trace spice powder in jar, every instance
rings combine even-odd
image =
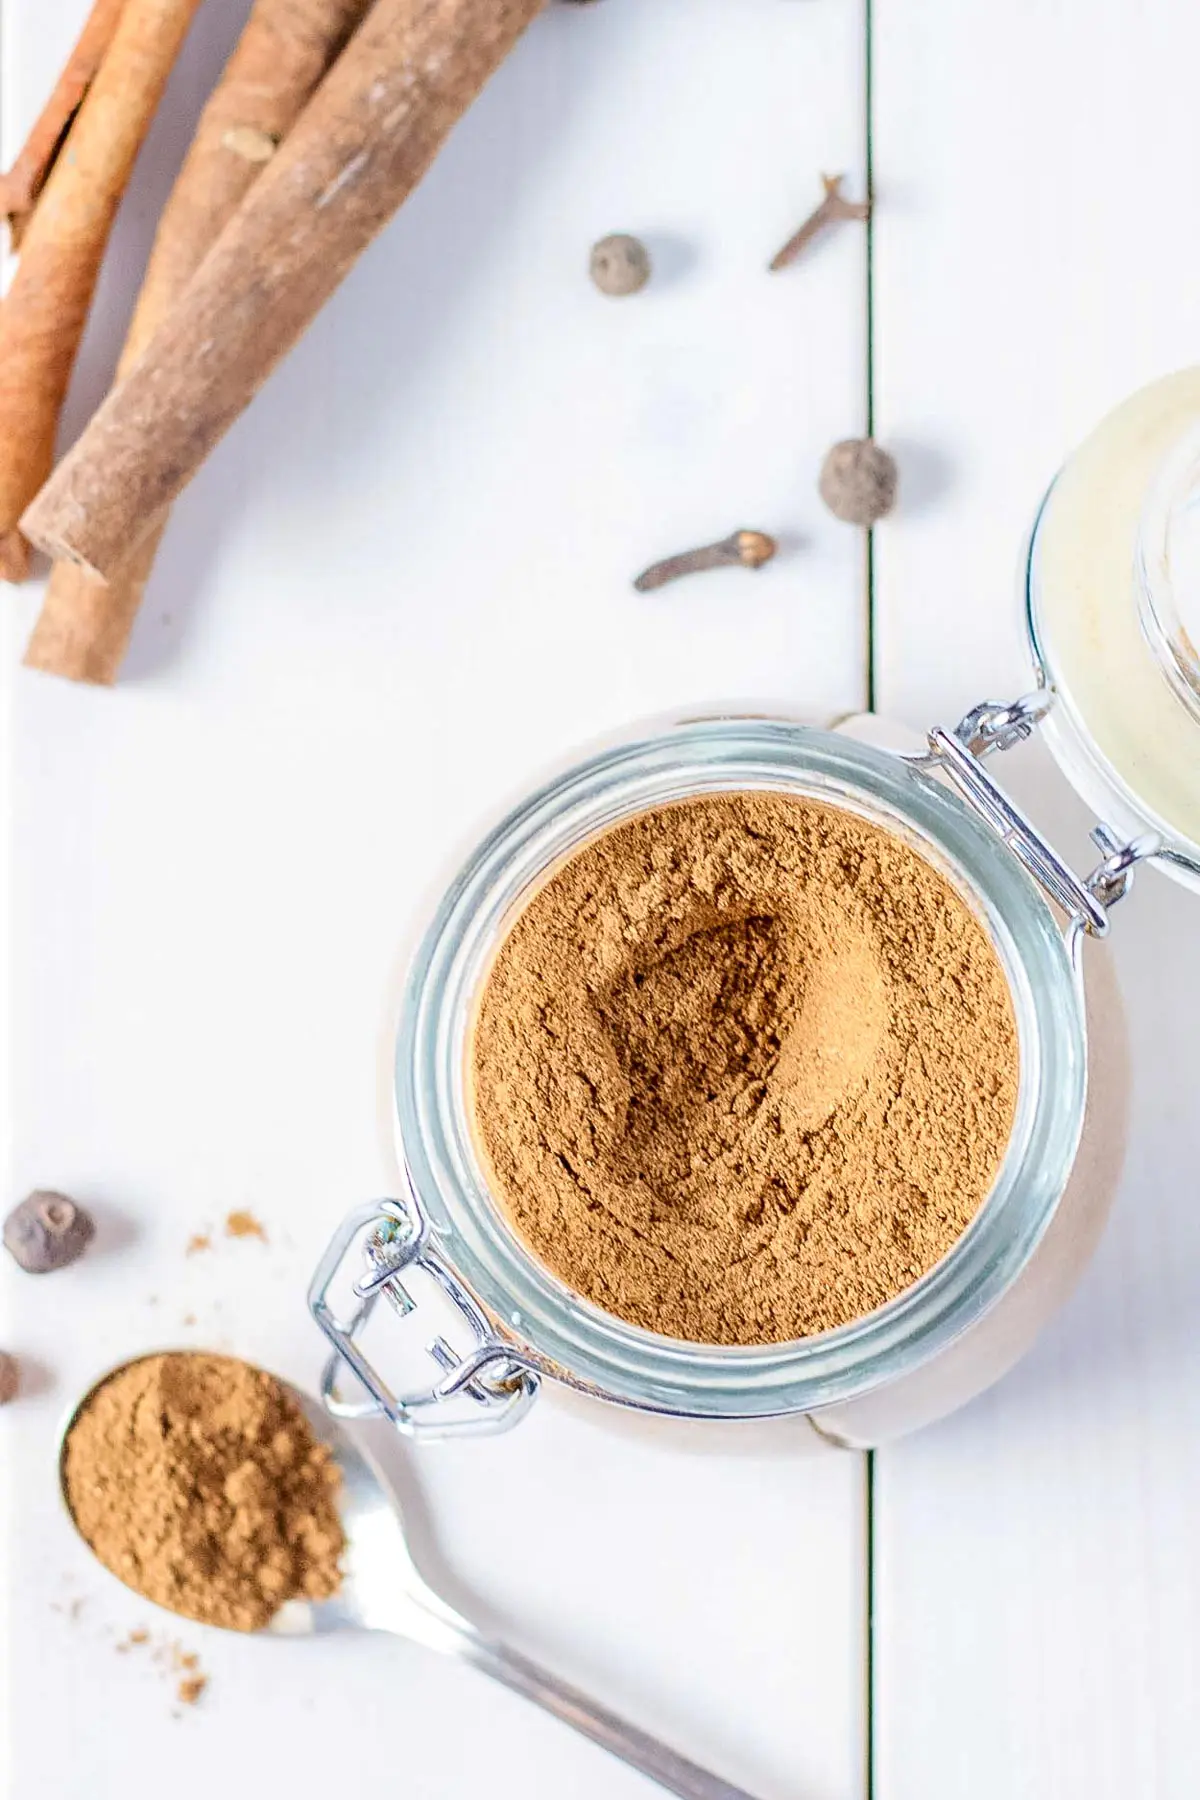
[[[995,1180],[1015,1117],[1018,1039],[1007,979],[985,930],[953,886],[907,843],[861,817],[814,800],[769,790],[706,794],[646,811],[606,831],[570,856],[528,900],[496,952],[476,1010],[467,1061],[474,1133],[492,1190],[527,1247],[567,1285],[607,1312],[660,1335],[707,1344],[757,1345],[789,1341],[843,1325],[890,1301],[941,1260],[970,1222]]]

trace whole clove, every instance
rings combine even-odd
[[[23,1270],[35,1274],[52,1272],[70,1265],[81,1256],[94,1235],[94,1222],[86,1210],[64,1195],[50,1190],[36,1190],[9,1213],[3,1225],[3,1244]]]
[[[640,592],[652,591],[686,575],[727,566],[738,566],[757,570],[777,553],[777,541],[760,530],[742,529],[715,543],[669,557],[650,566],[635,579],[633,585]]]
[[[871,207],[869,201],[851,202],[840,193],[845,176],[841,175],[832,176],[822,175],[824,199],[768,264],[770,272],[777,272],[791,265],[810,241],[831,222],[842,220],[864,220],[870,217]]]

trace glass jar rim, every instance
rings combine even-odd
[[[1195,720],[1200,721],[1200,583],[1196,580],[1197,523],[1200,512],[1200,424],[1185,431],[1161,463],[1147,491],[1138,523],[1135,550],[1136,599],[1143,633],[1176,696]]]
[[[1052,693],[1054,702],[1042,720],[1041,730],[1050,752],[1077,794],[1107,823],[1129,839],[1150,831],[1161,838],[1164,845],[1157,863],[1171,878],[1194,890],[1200,890],[1200,848],[1134,790],[1106,753],[1086,720],[1059,659],[1054,655],[1042,617],[1040,556],[1044,531],[1059,481],[1056,477],[1043,496],[1024,541],[1019,564],[1019,594],[1028,648],[1039,686]],[[1141,595],[1144,599],[1146,542],[1157,542],[1164,526],[1161,505],[1166,488],[1159,488],[1154,513],[1139,525],[1138,555]],[[1147,637],[1148,648],[1163,660]],[[1194,451],[1200,457],[1200,433]]]
[[[396,1048],[397,1123],[402,1155],[445,1254],[508,1336],[531,1348],[571,1385],[638,1409],[690,1417],[761,1417],[807,1411],[875,1389],[927,1361],[982,1315],[1022,1272],[1049,1223],[1074,1160],[1083,1118],[1087,1050],[1078,989],[1053,911],[1015,859],[955,792],[894,754],[793,720],[737,714],[681,721],[629,737],[561,770],[508,813],[479,844],[446,890],[420,943],[406,984]],[[472,1138],[465,1095],[466,1046],[475,1000],[495,947],[547,870],[620,819],[698,792],[764,789],[789,791],[850,809],[901,835],[950,879],[986,928],[1007,974],[1017,1019],[1021,1066],[1016,1119],[1002,1168],[974,1220],[941,1262],[887,1305],[831,1332],[782,1344],[719,1347],[667,1338],[628,1324],[571,1291],[525,1247],[487,1187]]]

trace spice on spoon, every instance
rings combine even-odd
[[[864,220],[870,217],[870,201],[850,202],[840,192],[845,175],[821,176],[825,196],[822,201],[787,242],[776,254],[768,266],[770,272],[778,272],[791,265],[810,241],[829,224],[843,220]]]
[[[90,1395],[67,1432],[62,1463],[64,1491],[76,1525],[101,1562],[145,1598],[200,1622],[248,1631],[264,1627],[288,1599],[325,1599],[338,1590],[344,1540],[337,1507],[339,1473],[329,1448],[319,1442],[295,1400],[272,1375],[233,1358],[197,1352],[174,1352],[141,1358],[120,1368]]]
[[[718,542],[669,557],[650,566],[635,579],[633,585],[640,592],[652,591],[686,575],[727,566],[740,566],[755,570],[768,562],[777,552],[777,541],[763,531],[741,528]]]

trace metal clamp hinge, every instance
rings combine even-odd
[[[321,1395],[330,1413],[347,1420],[383,1416],[405,1434],[446,1437],[507,1429],[521,1417],[537,1395],[542,1371],[534,1358],[497,1336],[482,1308],[431,1242],[429,1222],[410,1187],[407,1197],[373,1201],[349,1214],[324,1254],[309,1291],[309,1309],[334,1348],[322,1374]],[[365,1354],[360,1341],[364,1326],[381,1297],[404,1320],[419,1311],[419,1303],[402,1277],[420,1273],[432,1279],[466,1328],[473,1346],[461,1354],[439,1333],[424,1348],[443,1375],[418,1392],[397,1395]],[[330,1300],[330,1290],[357,1245],[364,1270],[352,1283],[354,1306],[348,1318],[339,1318]],[[337,1384],[349,1370],[366,1394],[359,1400],[344,1399]]]
[[[1106,855],[1087,877],[1078,877],[986,770],[982,759],[1028,738],[1054,703],[1053,689],[1044,688],[1010,703],[982,702],[965,715],[952,732],[937,726],[928,735],[929,750],[906,759],[916,766],[943,772],[1055,903],[1067,914],[1069,935],[1105,936],[1109,929],[1109,910],[1128,892],[1137,863],[1163,854],[1163,841],[1157,834],[1147,833],[1125,843],[1103,822],[1094,828],[1091,839]]]

